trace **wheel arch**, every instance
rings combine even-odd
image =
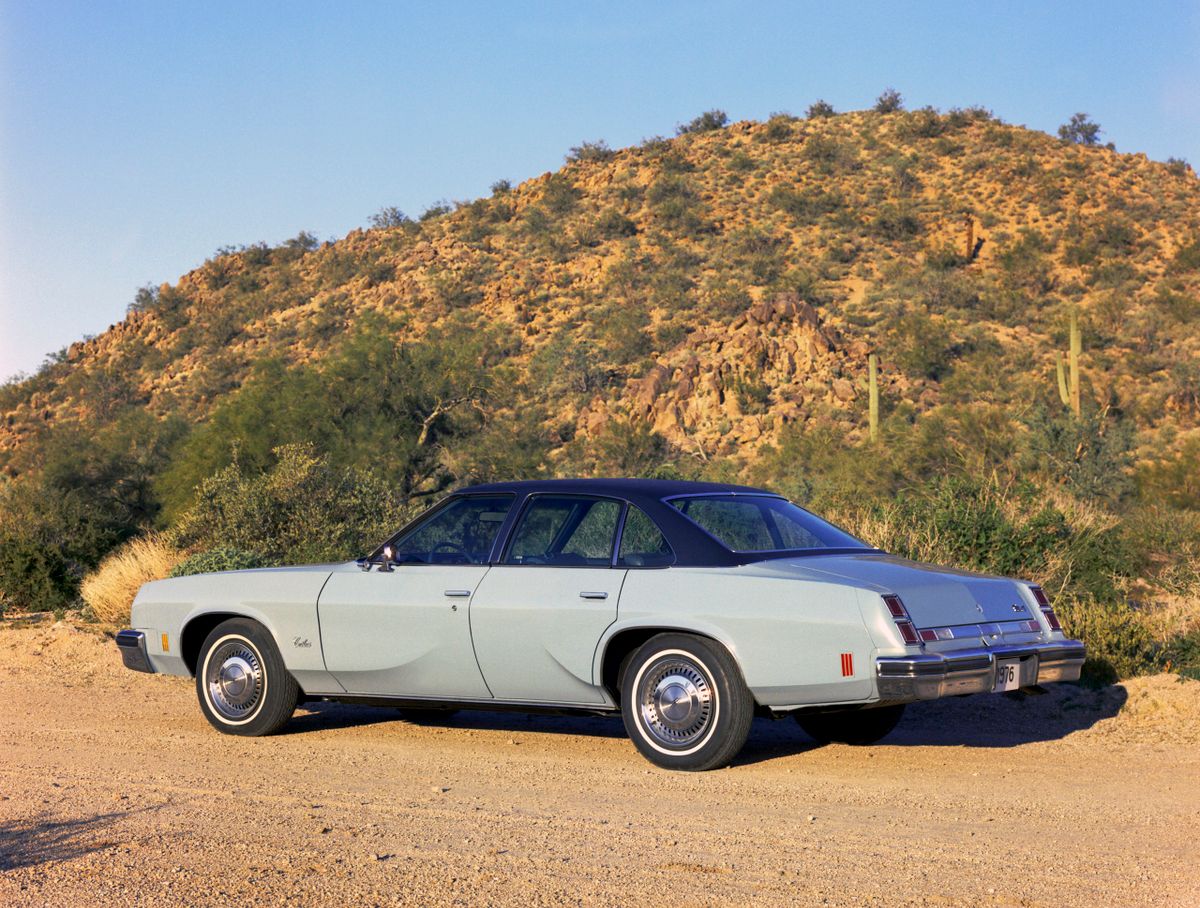
[[[236,619],[243,619],[259,625],[270,635],[280,650],[278,637],[272,627],[259,615],[244,611],[223,609],[199,612],[188,617],[182,625],[180,633],[180,654],[191,676],[195,676],[201,648],[204,641],[215,628],[227,620]]]
[[[670,633],[684,634],[707,639],[722,646],[729,654],[744,679],[745,673],[736,649],[730,640],[716,628],[688,626],[670,622],[648,622],[610,628],[598,646],[595,671],[602,687],[616,704],[620,705],[620,668],[625,659],[646,642],[659,634]]]

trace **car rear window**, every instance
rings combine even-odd
[[[682,497],[669,500],[670,504],[731,550],[739,552],[752,552],[819,549],[828,548],[870,548],[866,544],[805,510],[781,498],[764,495],[722,495]]]

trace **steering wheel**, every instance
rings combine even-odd
[[[465,547],[456,543],[447,541],[436,543],[429,552],[428,559],[429,563],[435,563],[435,556],[441,551],[451,552],[463,556],[466,562],[470,562],[470,556]]]

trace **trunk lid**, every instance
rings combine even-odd
[[[1036,609],[1027,602],[1019,583],[1006,578],[977,574],[950,568],[927,565],[883,553],[866,553],[859,555],[834,555],[805,558],[804,569],[878,587],[880,592],[891,592],[900,595],[916,627],[939,627],[1003,622],[1036,618]]]

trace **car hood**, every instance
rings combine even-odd
[[[916,562],[886,553],[872,552],[859,554],[818,555],[789,560],[788,564],[806,575],[846,581],[881,593],[890,592],[900,596],[915,624],[922,627],[945,626],[1016,620],[1034,617],[1035,612],[1027,585],[1016,580]]]

